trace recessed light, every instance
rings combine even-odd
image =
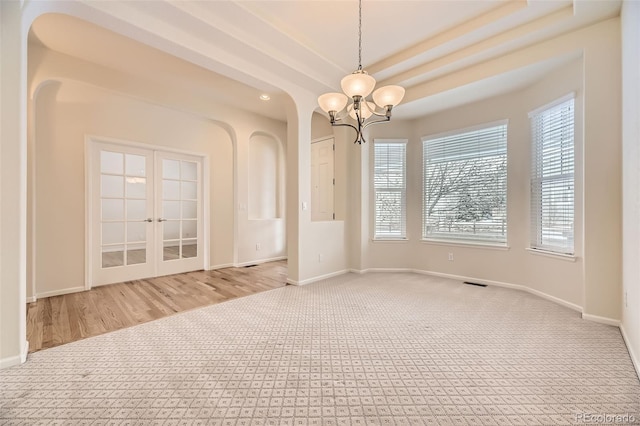
[[[261,100],[266,101],[270,100],[271,99],[269,95],[267,94],[261,94],[260,97]]]

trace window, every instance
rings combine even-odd
[[[571,99],[558,101],[553,105],[530,113],[532,132],[531,212],[531,248],[566,254],[574,254],[574,100],[572,95]]]
[[[487,125],[473,130],[459,131],[433,137],[423,138],[423,176],[424,180],[423,211],[423,238],[452,240],[461,242],[506,244],[507,154],[507,123],[503,122],[498,125]]]
[[[390,140],[374,140],[374,176],[375,222],[374,239],[406,239],[406,141]]]

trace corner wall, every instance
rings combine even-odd
[[[621,15],[622,31],[622,86],[623,90],[622,127],[623,177],[623,283],[622,306],[622,324],[621,328],[637,371],[640,372],[640,208],[640,24],[640,3],[636,1],[624,1]]]

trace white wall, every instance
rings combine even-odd
[[[171,89],[166,87],[158,93],[163,99],[147,99],[151,88],[131,78],[118,90],[121,79],[108,80],[108,70],[41,48],[31,48],[29,57],[33,67],[30,71],[33,94],[30,140],[33,155],[30,159],[33,186],[30,199],[34,214],[30,223],[35,238],[30,253],[35,286],[28,286],[31,296],[55,294],[84,286],[84,179],[84,140],[86,134],[143,143],[207,154],[210,160],[210,256],[207,265],[214,267],[251,263],[261,260],[286,256],[284,218],[255,221],[249,220],[246,207],[249,203],[249,146],[252,134],[260,134],[278,146],[276,164],[279,169],[284,167],[282,146],[286,124],[238,111],[227,111],[227,116],[218,121],[218,115],[205,112],[177,97],[173,99]],[[262,242],[263,251],[255,250],[256,239]],[[91,72],[81,73],[82,68],[89,68]],[[280,182],[285,170],[279,170]]]
[[[361,246],[355,248],[354,258],[361,256],[361,264],[354,263],[355,269],[384,268],[405,268],[524,287],[548,296],[576,309],[582,310],[584,315],[615,323],[620,317],[621,200],[620,195],[620,136],[619,19],[615,18],[528,49],[537,53],[545,49],[549,59],[559,55],[574,59],[523,90],[439,113],[408,123],[397,122],[372,128],[372,136],[378,138],[408,138],[408,193],[407,200],[408,242],[371,242],[371,215],[374,208],[369,201],[362,202],[363,214],[360,240]],[[422,164],[421,137],[508,118],[508,249],[481,248],[469,246],[421,242]],[[528,112],[573,91],[576,91],[576,155],[583,168],[576,171],[576,261],[537,255],[524,250],[529,246],[529,199],[530,137]],[[368,158],[361,163],[362,199],[370,198],[370,153],[362,152]],[[448,261],[448,253],[454,253],[454,261]],[[526,50],[518,57],[527,58]]]
[[[622,81],[623,93],[622,126],[623,172],[623,286],[622,329],[637,370],[640,371],[640,181],[640,16],[640,3],[636,1],[624,1],[621,16],[622,30]]]

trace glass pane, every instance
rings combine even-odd
[[[197,217],[197,202],[195,201],[183,201],[182,204],[182,218],[185,219],[196,219]]]
[[[163,199],[173,199],[175,200],[180,199],[180,186],[178,181],[163,180],[163,186],[162,190],[163,194]]]
[[[163,240],[171,240],[180,238],[179,232],[180,226],[179,227],[180,221],[168,221],[163,223]]]
[[[195,182],[181,182],[182,190],[182,198],[183,200],[188,199],[196,199],[197,197],[197,183]]]
[[[134,244],[132,245],[128,245],[127,250],[127,264],[130,265],[137,264],[146,263],[146,249],[144,244]]]
[[[127,210],[127,219],[131,221],[134,220],[143,220],[147,218],[146,211],[146,200],[126,200]]]
[[[123,154],[119,153],[112,152],[106,151],[101,151],[100,155],[101,169],[101,173],[118,174],[123,174]]]
[[[124,266],[124,250],[123,246],[109,246],[102,248],[102,268],[107,268],[120,266]]]
[[[146,176],[146,159],[144,156],[129,154],[125,155],[126,176],[138,176],[142,177]]]
[[[101,197],[124,197],[124,177],[120,176],[101,175]]]
[[[163,159],[162,164],[162,177],[166,179],[180,179],[180,165],[179,161]]]
[[[127,242],[139,242],[146,241],[146,234],[147,222],[127,222]]]
[[[182,258],[186,258],[197,257],[197,240],[184,240],[182,244]]]
[[[181,175],[181,179],[184,180],[194,180],[194,182],[197,178],[197,163],[193,162],[186,161],[182,161],[181,164],[182,169],[181,170],[182,174]]]
[[[197,237],[197,222],[194,220],[186,220],[182,222],[182,238],[193,238]]]
[[[171,242],[164,242],[163,247],[163,260],[167,261],[168,260],[174,260],[179,259],[179,241],[173,241]]]
[[[166,219],[180,219],[180,201],[163,201],[163,210],[162,217]]]
[[[124,201],[121,199],[102,199],[102,217],[101,215],[103,221],[120,220],[124,220]]]
[[[124,222],[112,222],[108,223],[102,223],[102,244],[120,244],[124,243]]]
[[[140,177],[127,177],[126,182],[126,190],[127,198],[146,198],[146,178]]]

